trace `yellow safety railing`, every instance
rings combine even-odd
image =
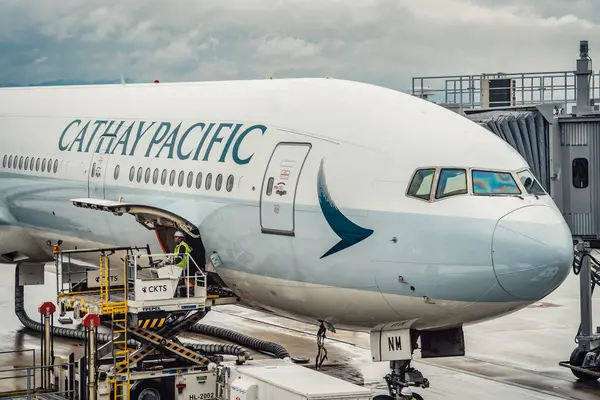
[[[130,387],[130,360],[131,350],[128,346],[128,312],[127,289],[127,253],[124,254],[123,271],[125,282],[123,286],[123,301],[110,301],[109,293],[111,292],[109,280],[110,272],[108,256],[100,255],[100,269],[99,273],[100,279],[100,313],[111,316],[112,324],[113,350],[115,355],[114,374],[109,381],[113,390],[113,399],[129,399]],[[117,370],[121,371],[117,376]]]

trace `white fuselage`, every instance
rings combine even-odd
[[[509,145],[476,124],[443,108],[401,93],[369,85],[328,79],[299,79],[178,84],[0,89],[0,255],[9,260],[49,261],[51,254],[45,240],[63,239],[63,248],[115,245],[149,245],[154,252],[163,251],[156,234],[141,225],[131,216],[73,207],[72,199],[104,199],[153,207],[181,217],[198,229],[206,254],[217,252],[222,262],[217,271],[230,288],[251,305],[307,321],[327,320],[339,328],[368,329],[407,320],[418,330],[476,322],[513,312],[547,295],[562,283],[569,271],[572,254],[569,230],[549,195],[531,195],[515,177],[520,195],[473,195],[473,169],[514,172],[528,169],[526,162]],[[435,186],[444,176],[443,168],[466,169],[466,192],[435,199]],[[430,167],[436,169],[431,198],[406,196],[415,170]],[[492,185],[476,180],[478,191]]]

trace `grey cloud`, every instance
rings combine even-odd
[[[558,0],[531,0],[525,7],[520,0],[363,0],[351,3],[347,1],[290,0],[206,1],[149,2],[140,0],[94,2],[77,0],[61,0],[60,5],[53,3],[0,0],[0,82],[32,83],[62,79],[87,80],[118,80],[121,73],[136,81],[179,81],[314,76],[330,76],[369,82],[403,90],[410,86],[410,76],[426,75],[573,69],[579,39],[589,39],[592,58],[600,30],[600,4],[595,0],[564,1]]]

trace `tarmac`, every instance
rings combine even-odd
[[[562,286],[542,301],[518,312],[501,318],[465,327],[466,356],[423,360],[417,353],[413,366],[421,371],[431,384],[429,389],[414,389],[427,400],[476,398],[497,399],[600,399],[600,383],[587,384],[579,383],[569,370],[558,365],[559,361],[567,360],[575,346],[574,339],[579,323],[579,278],[571,273]],[[215,307],[201,322],[221,326],[252,336],[279,343],[288,349],[291,355],[311,358],[307,367],[313,367],[317,349],[316,334],[318,327],[234,305]],[[27,331],[14,314],[14,266],[0,264],[0,392],[25,388],[25,378],[14,379],[10,376],[23,375],[23,371],[15,372],[14,368],[29,366],[32,361],[32,348],[38,360],[40,353],[40,333]],[[325,344],[329,358],[323,363],[322,372],[368,387],[376,394],[385,394],[387,390],[383,377],[390,370],[387,362],[375,363],[371,361],[368,334],[338,330],[337,334],[328,332]],[[56,302],[56,279],[54,273],[47,271],[45,285],[25,287],[25,308],[32,319],[40,318],[36,308],[44,301]],[[56,337],[53,348],[57,355],[67,355],[74,351],[77,357],[83,354],[83,344]],[[186,333],[183,338],[205,342],[220,342],[216,339]],[[596,297],[593,301],[593,312],[596,323],[600,323],[600,301]],[[265,358],[270,356],[251,350],[253,358]],[[23,353],[1,353],[5,351],[27,351]]]

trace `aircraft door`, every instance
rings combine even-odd
[[[105,182],[110,154],[106,154],[112,142],[111,138],[103,136],[100,137],[100,147],[97,152],[92,153],[92,156],[90,162],[90,168],[88,176],[88,197],[100,199],[105,199]]]
[[[311,146],[309,143],[279,143],[275,148],[269,161],[263,181],[261,193],[260,212],[261,229],[263,233],[276,234],[294,236],[294,217],[296,190],[302,168]]]

